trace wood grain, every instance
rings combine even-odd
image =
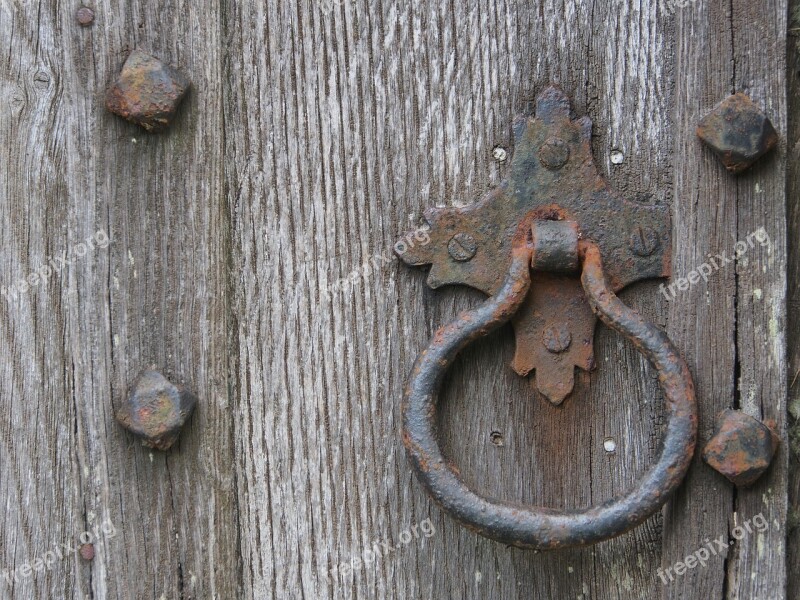
[[[800,191],[800,102],[800,2],[792,0],[789,7],[789,35],[787,47],[787,72],[789,95],[787,150],[787,224],[789,255],[787,274],[788,292],[787,336],[788,340],[787,353],[789,432],[789,477],[788,492],[789,506],[787,521],[787,561],[788,583],[787,598],[794,598],[800,595],[800,545],[800,452],[800,385],[797,380],[800,369],[800,347],[797,342],[800,337],[800,260],[800,248],[796,233],[800,228],[800,205],[796,200]]]
[[[782,136],[787,133],[786,1],[714,3],[646,0],[436,1],[343,0],[96,2],[94,27],[79,28],[72,7],[52,1],[0,0],[0,287],[9,285],[103,229],[111,240],[11,303],[1,297],[0,420],[0,591],[15,598],[608,598],[784,598],[788,467],[785,446],[768,476],[749,491],[737,491],[697,459],[684,485],[665,511],[620,538],[586,549],[539,554],[498,546],[455,525],[433,504],[410,473],[399,438],[399,399],[410,364],[436,328],[482,298],[469,290],[430,291],[423,272],[401,266],[390,251],[397,236],[419,224],[424,208],[472,203],[508,175],[508,165],[491,158],[495,145],[511,148],[511,121],[551,81],[560,84],[594,123],[593,149],[598,166],[627,198],[673,207],[673,273],[682,276],[763,225],[771,243],[668,302],[652,281],[625,290],[622,299],[667,330],[688,361],[699,392],[701,444],[709,438],[717,411],[732,405],[785,427],[786,145],[746,176],[731,178],[694,136],[695,122],[726,94],[743,90],[764,106]],[[440,416],[445,447],[470,483],[500,498],[567,508],[599,503],[630,487],[659,453],[664,405],[653,372],[628,343],[600,326],[596,339],[597,372],[578,374],[575,394],[556,409],[510,370],[514,337],[507,327],[466,351],[449,377]],[[101,97],[130,49],[138,45],[185,71],[195,83],[174,127],[165,135],[150,136],[104,112]],[[112,410],[137,372],[150,364],[193,383],[202,403],[176,450],[150,454],[115,424]],[[715,537],[731,541],[734,525],[763,512],[770,529],[742,538],[721,555],[664,585],[658,574]],[[106,521],[117,535],[102,534],[91,564],[71,555],[10,585],[2,576]]]
[[[111,243],[77,258],[64,272],[0,307],[0,328],[4,342],[0,391],[5,416],[0,427],[3,451],[0,466],[2,510],[2,571],[18,570],[18,581],[2,580],[4,598],[234,598],[241,588],[232,432],[231,391],[237,379],[230,376],[228,351],[231,308],[229,284],[230,226],[223,185],[221,21],[216,3],[179,1],[131,3],[97,2],[95,26],[83,29],[74,20],[75,3],[42,2],[37,5],[6,0],[0,4],[0,37],[3,46],[0,127],[3,172],[0,285],[8,286],[48,261],[103,230]],[[186,72],[196,85],[174,129],[164,136],[150,136],[104,111],[103,94],[132,47],[143,47]],[[112,410],[137,372],[152,364],[171,376],[189,378],[203,402],[177,449],[165,455],[145,450],[115,424]],[[117,535],[100,535],[91,565],[66,551],[51,567],[24,577],[19,571],[57,545],[75,543],[81,533],[108,521]]]
[[[701,412],[700,447],[711,436],[716,414],[724,408],[739,408],[757,417],[777,420],[779,431],[784,427],[785,369],[784,331],[785,307],[785,161],[782,150],[740,178],[731,178],[708,151],[700,152],[690,134],[697,120],[728,94],[743,90],[765,109],[779,131],[786,131],[784,46],[776,41],[784,39],[786,7],[781,3],[758,7],[745,2],[733,2],[730,6],[712,5],[678,15],[677,71],[684,75],[677,81],[676,108],[682,134],[676,137],[676,194],[674,226],[680,241],[675,258],[675,271],[684,273],[705,261],[708,254],[732,253],[735,244],[763,226],[771,241],[768,247],[755,246],[734,267],[719,271],[705,290],[700,285],[671,305],[669,333],[685,351],[694,372]],[[714,556],[706,569],[693,569],[668,590],[667,597],[682,598],[692,593],[700,597],[766,598],[783,597],[785,582],[784,546],[786,509],[785,484],[785,453],[779,453],[771,473],[750,490],[736,492],[717,474],[706,468],[696,468],[674,503],[667,524],[662,565],[666,568],[720,535],[729,549]],[[733,528],[762,514],[770,526],[763,534],[754,533],[737,542]]]

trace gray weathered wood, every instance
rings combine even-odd
[[[0,593],[18,598],[233,598],[241,588],[232,429],[235,385],[228,354],[231,311],[229,288],[230,227],[223,186],[221,28],[218,6],[212,2],[178,1],[132,3],[96,2],[96,25],[83,30],[76,24],[71,3],[2,1],[0,7],[1,68],[0,135],[2,174],[0,285],[7,286],[101,230],[111,239],[109,247],[96,249],[12,302],[0,302],[3,342],[0,391],[4,416],[0,428],[3,444],[0,472],[2,571],[20,569],[59,544],[72,544],[82,532],[108,520],[118,535],[101,534],[91,566],[68,552],[47,569],[19,579]],[[143,47],[185,70],[197,85],[175,128],[166,136],[151,136],[103,111],[103,93],[133,46]],[[137,372],[149,364],[190,379],[204,401],[178,448],[166,455],[144,450],[115,424],[112,410]]]
[[[101,229],[112,239],[12,302],[0,297],[0,406],[7,417],[0,421],[0,591],[16,598],[706,598],[784,598],[788,452],[783,449],[769,475],[750,490],[737,492],[697,458],[686,483],[663,513],[618,539],[585,549],[542,554],[506,548],[460,529],[433,504],[410,473],[399,438],[399,398],[413,358],[436,328],[481,299],[469,290],[430,291],[423,272],[400,266],[390,252],[396,236],[417,225],[425,207],[471,203],[507,176],[508,165],[491,159],[494,145],[510,146],[510,121],[550,81],[560,84],[595,122],[593,147],[599,167],[626,197],[672,206],[674,275],[681,276],[763,225],[772,243],[667,302],[656,283],[638,284],[621,297],[667,329],[693,370],[700,404],[700,444],[709,438],[717,411],[732,405],[775,422],[785,432],[786,145],[751,173],[733,179],[693,135],[698,118],[732,91],[745,91],[764,106],[784,139],[787,133],[785,46],[787,2],[612,0],[431,2],[371,0],[95,3],[95,26],[83,30],[72,20],[75,7],[52,1],[0,0],[0,287],[9,285]],[[597,373],[579,373],[574,395],[555,409],[509,369],[514,338],[507,327],[464,353],[448,381],[441,417],[446,447],[471,483],[502,498],[569,508],[602,502],[630,486],[657,456],[664,419],[662,398],[652,372],[628,343],[600,327],[596,338]],[[187,72],[194,90],[170,132],[152,137],[104,112],[101,97],[131,47],[144,47]],[[133,375],[150,364],[193,381],[202,403],[177,448],[166,454],[147,452],[116,426],[112,413]],[[726,553],[664,585],[657,574],[694,551],[761,512],[771,527],[737,541]],[[71,554],[8,587],[2,571],[16,569],[108,519],[117,535],[102,534],[90,565]],[[341,569],[378,541],[398,549],[348,573]],[[354,281],[335,292],[330,287],[348,276]]]
[[[791,0],[789,14],[789,37],[787,47],[787,71],[789,95],[787,150],[787,222],[789,253],[787,276],[788,290],[788,320],[787,335],[789,343],[787,348],[788,378],[788,409],[790,421],[789,438],[791,452],[789,458],[789,510],[787,520],[787,561],[788,583],[787,598],[794,598],[800,596],[800,546],[800,512],[797,507],[800,502],[800,385],[800,347],[797,343],[800,335],[800,249],[796,235],[800,228],[800,205],[796,200],[800,191],[800,104],[800,1]]]
[[[742,177],[731,178],[708,152],[700,152],[691,134],[696,121],[726,95],[742,90],[763,106],[782,135],[786,130],[785,57],[786,5],[780,2],[765,6],[736,1],[728,5],[694,6],[680,13],[676,24],[679,42],[676,52],[676,127],[674,227],[680,241],[675,258],[675,271],[684,273],[706,261],[707,254],[732,253],[735,244],[763,226],[771,241],[768,249],[757,245],[732,267],[720,270],[706,286],[697,286],[671,305],[669,331],[684,350],[694,372],[700,408],[700,445],[710,437],[716,414],[724,408],[737,407],[757,417],[776,420],[781,431],[784,426],[786,388],[785,375],[785,166],[784,149]],[[712,557],[708,568],[689,571],[667,594],[670,598],[699,597],[769,598],[782,597],[785,583],[786,451],[780,452],[769,475],[748,491],[732,491],[723,478],[706,468],[694,469],[668,515],[662,566],[667,567],[721,534],[730,546],[726,553]],[[763,535],[750,534],[737,543],[733,536],[734,527],[761,514],[771,526]]]

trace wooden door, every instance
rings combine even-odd
[[[0,595],[5,598],[193,598],[760,599],[798,598],[799,546],[790,503],[800,486],[789,470],[787,407],[798,417],[798,353],[786,354],[786,330],[797,332],[798,262],[792,244],[797,227],[798,159],[798,2],[783,0],[504,0],[455,2],[404,0],[186,0],[94,1],[94,25],[81,28],[74,18],[79,2],[0,0],[0,325]],[[399,401],[413,359],[436,328],[482,298],[464,289],[430,291],[423,272],[400,265],[390,252],[397,235],[418,224],[424,208],[472,203],[508,175],[512,119],[553,81],[594,121],[593,150],[600,170],[625,197],[672,208],[674,276],[685,274],[763,226],[771,242],[668,301],[653,281],[624,291],[622,299],[665,328],[691,367],[697,389],[700,445],[710,438],[717,412],[731,406],[775,422],[784,441],[768,474],[751,489],[737,490],[696,458],[683,486],[661,513],[619,538],[584,549],[540,553],[504,547],[457,526],[430,500],[410,471],[399,436]],[[659,453],[664,405],[652,372],[628,343],[601,326],[596,337],[597,372],[577,374],[575,393],[555,409],[509,369],[514,334],[506,327],[466,352],[448,379],[441,420],[446,448],[470,483],[500,498],[560,507],[594,505],[630,487]],[[104,111],[103,95],[132,48],[144,48],[190,75],[194,87],[170,131],[152,136]],[[201,405],[175,447],[165,454],[145,449],[113,420],[129,382],[147,365],[191,380]],[[779,149],[750,172],[733,178],[695,137],[695,125],[717,102],[743,90],[765,109],[782,138]],[[664,584],[661,572],[718,537],[729,547]],[[57,256],[74,258],[57,273],[8,291]],[[734,528],[761,515],[767,525],[735,541]],[[93,561],[78,556],[81,535],[95,543]]]

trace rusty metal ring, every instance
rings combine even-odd
[[[551,549],[588,545],[620,535],[638,525],[660,508],[680,484],[690,464],[696,443],[697,415],[693,383],[687,366],[665,333],[622,303],[606,284],[599,248],[590,242],[581,242],[582,284],[593,310],[605,324],[627,337],[656,369],[669,413],[661,456],[630,491],[601,505],[583,509],[559,510],[542,507],[521,506],[492,499],[474,492],[460,478],[457,470],[444,456],[439,445],[436,420],[438,395],[445,373],[461,350],[470,343],[506,323],[523,303],[531,282],[529,269],[531,250],[523,244],[514,245],[511,268],[500,290],[477,308],[464,312],[454,321],[438,330],[427,347],[417,359],[406,387],[402,410],[404,446],[415,471],[431,496],[454,518],[465,526],[488,538],[522,548]]]

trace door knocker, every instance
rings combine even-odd
[[[433,208],[425,212],[431,242],[405,250],[400,257],[410,265],[432,264],[427,282],[433,289],[448,284],[466,284],[489,295],[487,301],[438,330],[425,350],[419,354],[408,380],[402,406],[403,438],[409,459],[429,494],[456,520],[484,536],[517,547],[551,549],[592,544],[624,533],[657,511],[680,484],[691,462],[696,442],[697,416],[693,385],[689,369],[664,332],[624,305],[614,294],[629,284],[642,279],[670,276],[670,219],[666,207],[623,200],[596,170],[591,151],[591,119],[573,119],[569,100],[561,90],[551,86],[537,98],[535,117],[519,117],[514,124],[515,147],[509,180],[475,204],[462,208]],[[574,388],[574,368],[594,369],[593,339],[596,317],[629,339],[656,369],[669,414],[660,457],[629,492],[595,507],[565,511],[497,502],[468,488],[442,452],[437,438],[436,409],[440,385],[458,353],[468,344],[511,320],[515,333],[517,350],[511,367],[523,377],[535,371],[534,385],[554,404],[561,404]]]

